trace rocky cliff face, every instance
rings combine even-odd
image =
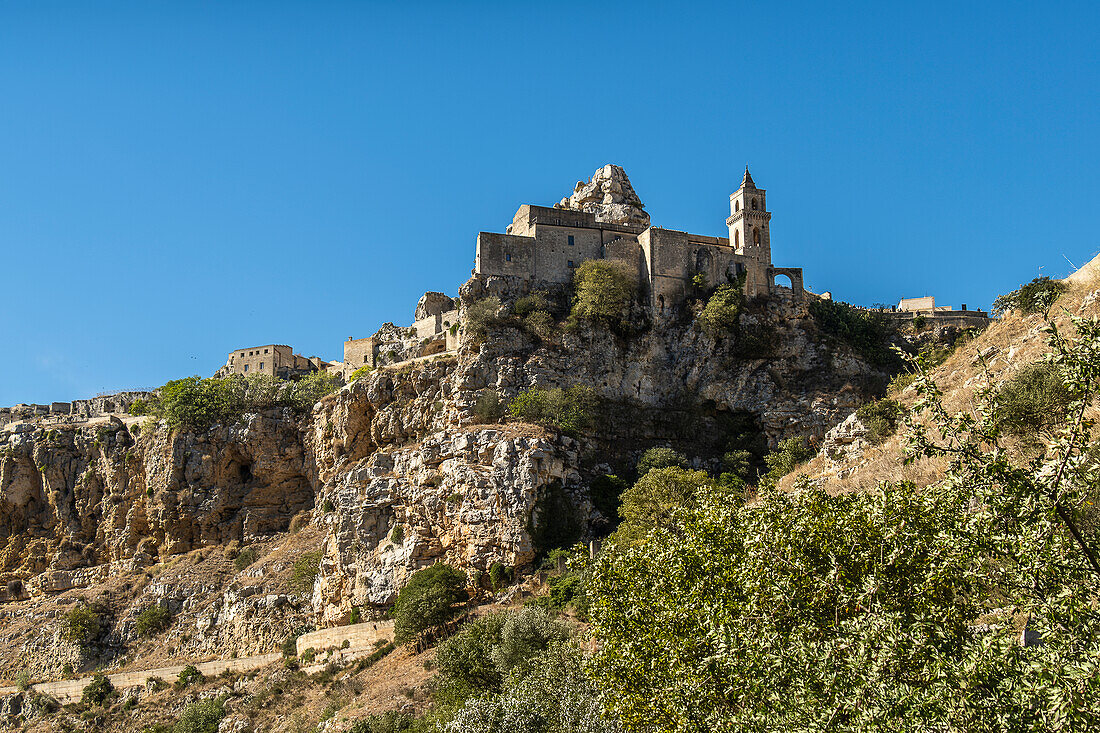
[[[469,570],[472,579],[496,562],[519,567],[533,560],[548,526],[576,539],[607,520],[594,509],[587,490],[593,476],[630,467],[642,449],[669,443],[704,462],[726,451],[731,425],[763,434],[770,443],[791,435],[819,436],[875,393],[886,377],[847,348],[822,336],[800,302],[775,299],[747,306],[737,331],[715,340],[694,325],[701,304],[656,316],[639,307],[621,327],[558,323],[535,332],[517,318],[504,319],[481,344],[466,338],[458,353],[377,370],[318,402],[308,416],[281,409],[247,414],[234,423],[194,434],[131,418],[0,432],[0,595],[34,623],[11,631],[0,655],[0,668],[14,669],[20,654],[32,654],[56,672],[74,652],[58,635],[56,619],[75,603],[111,587],[112,630],[100,643],[99,659],[113,659],[138,643],[133,619],[150,604],[167,607],[175,617],[169,647],[182,654],[268,651],[288,632],[303,624],[328,624],[390,603],[410,572],[440,560]],[[599,397],[598,426],[576,437],[524,423],[478,424],[472,406],[490,390],[506,402],[528,387],[590,386]],[[462,306],[491,293],[511,304],[520,293],[508,282],[474,277],[462,290]],[[236,551],[251,544],[260,562],[235,566]],[[568,308],[566,292],[546,292],[559,316]]]
[[[612,164],[607,164],[594,172],[587,182],[578,181],[571,196],[561,199],[554,207],[594,213],[597,221],[615,224],[626,224],[646,227],[650,226],[650,216],[644,209],[644,205],[634,190],[623,168]]]

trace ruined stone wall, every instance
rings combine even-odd
[[[295,369],[295,356],[292,349],[289,345],[268,344],[266,345],[235,350],[228,355],[224,371],[229,374],[236,374],[249,375],[258,373],[273,376],[278,375],[280,369]]]
[[[343,343],[344,378],[348,379],[353,372],[364,366],[377,366],[377,349],[373,337],[358,339],[349,339]]]

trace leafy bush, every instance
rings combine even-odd
[[[719,286],[709,299],[699,316],[699,324],[704,333],[712,338],[716,339],[731,332],[736,328],[744,299],[743,290],[744,276],[740,276],[737,284],[724,284]]]
[[[505,618],[503,614],[493,613],[473,620],[463,626],[456,634],[439,645],[435,660],[436,669],[452,685],[457,686],[467,694],[499,690],[504,678],[504,672],[497,667],[492,657],[493,650],[500,644]]]
[[[185,688],[193,684],[201,684],[205,679],[204,675],[193,665],[187,665],[179,674],[175,686],[179,689]]]
[[[993,303],[992,312],[994,316],[999,317],[1012,310],[1018,311],[1023,314],[1046,313],[1060,295],[1068,287],[1064,281],[1054,280],[1047,276],[1041,276],[1022,286],[1018,289],[1010,293],[999,296]]]
[[[416,719],[407,714],[394,711],[388,711],[383,713],[370,715],[357,721],[348,729],[348,733],[415,733],[421,730],[425,731],[429,729],[421,726]]]
[[[621,498],[620,515],[623,521],[615,536],[620,541],[628,544],[637,540],[654,528],[669,526],[676,511],[691,504],[700,489],[712,483],[710,478],[704,471],[694,471],[672,466],[651,469],[630,488],[624,492]]]
[[[363,365],[352,372],[349,380],[353,382],[369,375],[374,369],[374,367],[367,365]]]
[[[184,707],[179,719],[172,729],[173,733],[217,733],[220,722],[225,715],[224,702],[222,696],[214,699],[201,700],[190,703]]]
[[[880,399],[862,406],[856,411],[857,418],[862,422],[867,429],[867,440],[874,445],[878,445],[895,432],[899,421],[904,413],[904,407],[899,403],[890,399]]]
[[[488,337],[490,333],[504,322],[500,314],[502,306],[500,299],[495,296],[489,296],[468,305],[465,309],[463,320],[466,334],[476,341],[481,341]]]
[[[1047,431],[1063,423],[1067,416],[1067,410],[1075,396],[1066,385],[1064,377],[1056,364],[1044,361],[1025,366],[997,390],[994,399],[994,407],[997,424],[1002,431],[1022,437],[1037,437],[1040,432]]]
[[[872,363],[880,365],[897,364],[898,358],[890,349],[891,339],[894,333],[893,325],[882,313],[854,308],[846,304],[835,301],[813,298],[809,299],[809,310],[820,330],[846,343]]]
[[[140,416],[149,414],[149,405],[148,401],[142,398],[138,398],[132,402],[128,410],[129,415]]]
[[[728,474],[744,482],[748,480],[751,473],[754,458],[753,453],[747,450],[740,449],[728,451],[722,455],[722,466],[724,474]]]
[[[1001,443],[997,392],[983,392],[974,411],[957,415],[947,410],[935,384],[922,372],[915,382],[924,430],[915,431],[908,457],[946,459],[943,479],[922,487],[903,483],[834,496],[806,482],[795,492],[764,492],[756,503],[738,504],[719,491],[707,494],[676,531],[654,533],[630,552],[601,554],[594,579],[592,618],[597,651],[591,668],[614,712],[655,732],[694,730],[992,730],[1076,731],[1100,727],[1100,709],[1086,701],[1100,696],[1100,634],[1098,530],[1079,521],[1096,491],[1093,419],[1083,407],[1095,403],[1100,385],[1100,322],[1074,317],[1075,340],[1050,330],[1050,343],[1065,387],[1077,397],[1062,429],[1034,454],[1018,457]],[[1022,635],[1016,619],[1028,619]]]
[[[553,336],[555,329],[555,323],[553,317],[546,311],[539,310],[531,313],[523,319],[524,328],[530,333],[543,340],[548,340]]]
[[[513,577],[513,570],[499,561],[491,564],[489,571],[489,579],[493,590],[498,591],[512,581]]]
[[[765,456],[765,462],[769,471],[762,477],[761,484],[765,486],[774,486],[784,476],[794,471],[797,466],[813,457],[814,453],[804,438],[797,437],[781,441],[776,450]]]
[[[16,688],[19,691],[26,691],[31,683],[31,676],[29,670],[23,669],[15,676]]]
[[[290,407],[301,412],[309,411],[315,402],[339,386],[339,376],[326,372],[314,372],[296,381],[284,382],[269,375],[233,375],[223,378],[204,379],[196,376],[170,381],[156,391],[158,396],[143,407],[150,415],[167,421],[170,429],[183,429],[202,431],[217,423],[230,424],[239,419],[245,412],[279,406]]]
[[[571,316],[580,320],[599,321],[612,324],[624,321],[628,314],[631,301],[636,293],[636,284],[619,264],[603,260],[585,260],[574,272],[574,283],[575,293]]]
[[[258,558],[258,551],[253,547],[246,547],[240,551],[234,559],[234,567],[239,572],[244,570],[255,562]]]
[[[550,305],[546,297],[543,293],[534,293],[518,298],[513,305],[513,311],[515,315],[521,318],[526,318],[535,312],[542,311],[547,313],[550,309]]]
[[[393,527],[390,534],[390,538],[393,543],[399,545],[403,543],[405,534],[403,525],[398,524]]]
[[[453,733],[617,733],[622,729],[604,714],[604,707],[599,690],[586,674],[584,668],[584,653],[568,644],[554,644],[532,661],[526,675],[511,675],[501,693],[468,699],[445,729]]]
[[[399,644],[408,643],[423,631],[439,626],[453,618],[459,612],[455,605],[465,598],[464,590],[466,577],[464,573],[442,562],[415,572],[406,585],[399,593],[393,607],[395,641]]]
[[[566,389],[555,388],[546,390],[539,388],[531,388],[520,393],[509,405],[509,413],[514,417],[526,421],[555,427],[566,433],[576,435],[590,429],[595,422],[599,399],[595,391],[589,386],[577,385]]]
[[[639,477],[643,476],[651,470],[657,468],[665,468],[672,467],[687,468],[687,457],[670,447],[654,447],[645,451],[638,460],[636,467],[636,472]]]
[[[142,611],[135,619],[135,632],[140,636],[147,637],[163,631],[168,628],[171,622],[171,614],[168,609],[158,605],[153,605]]]
[[[85,646],[100,638],[107,631],[109,624],[109,609],[99,601],[89,604],[81,602],[61,617],[61,631],[63,639]]]
[[[322,552],[318,551],[303,553],[294,563],[292,569],[292,579],[291,584],[295,591],[304,594],[311,592],[317,575],[319,571]]]
[[[479,423],[486,424],[490,424],[498,422],[506,413],[506,406],[502,401],[498,392],[493,389],[486,389],[481,391],[475,403],[473,410],[474,415]]]
[[[318,400],[340,388],[340,378],[334,373],[317,371],[309,374],[296,381],[290,383],[289,388],[285,390],[281,402],[302,412],[309,412]]]
[[[89,706],[95,706],[102,705],[114,691],[114,687],[109,678],[103,672],[98,672],[94,674],[91,682],[83,688],[81,700],[82,704]]]

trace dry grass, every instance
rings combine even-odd
[[[942,392],[945,408],[953,412],[971,410],[975,407],[976,392],[987,380],[994,385],[1001,384],[1019,369],[1040,359],[1048,351],[1047,336],[1042,330],[1045,322],[1041,315],[1024,315],[1009,313],[970,341],[962,345],[942,364],[931,373]],[[928,485],[942,478],[945,464],[942,459],[922,459],[906,466],[903,461],[905,441],[903,436],[895,435],[879,446],[870,449],[853,465],[835,466],[819,455],[780,482],[780,487],[790,489],[803,475],[820,482],[830,494],[872,489],[883,482],[911,481],[920,486]],[[1070,316],[1100,316],[1100,291],[1100,256],[1065,280],[1067,288],[1050,310],[1051,320],[1062,330],[1070,329]],[[915,401],[915,392],[910,386],[893,397],[908,406]],[[1010,445],[1009,449],[1023,453],[1027,448],[1022,445]]]

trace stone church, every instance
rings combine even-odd
[[[731,282],[744,275],[746,295],[750,297],[785,292],[801,298],[804,288],[801,268],[777,268],[771,263],[770,219],[765,190],[756,186],[747,168],[739,189],[730,196],[729,238],[713,237],[650,226],[650,218],[622,167],[608,164],[596,171],[588,182],[577,182],[573,194],[552,207],[522,205],[504,234],[481,232],[477,241],[475,273],[537,282],[570,283],[574,271],[584,260],[601,259],[619,262],[642,283],[652,306],[660,311],[684,300],[693,290],[695,279],[701,275],[709,285]],[[775,283],[780,275],[789,279],[789,288]]]

